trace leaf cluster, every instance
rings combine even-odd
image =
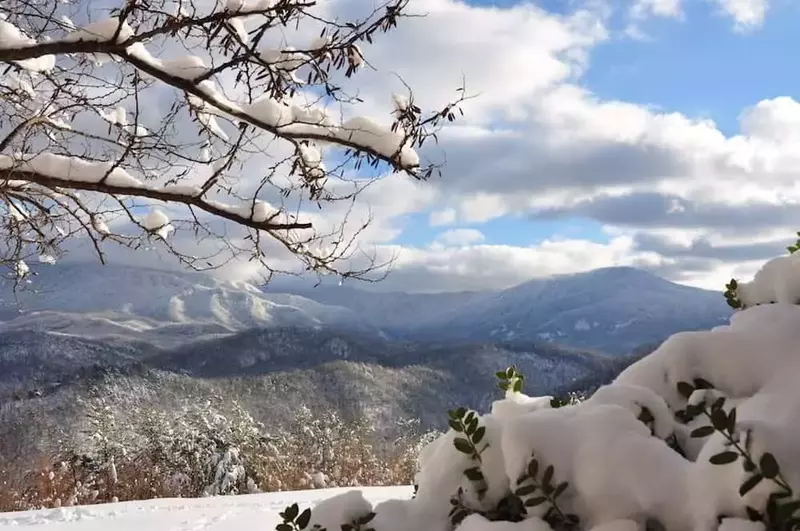
[[[710,424],[696,428],[691,433],[692,438],[704,438],[719,432],[725,440],[726,449],[709,457],[710,463],[721,466],[741,462],[743,469],[748,475],[739,487],[739,494],[743,497],[764,481],[770,481],[777,487],[777,491],[771,493],[763,510],[747,506],[748,517],[752,520],[763,522],[769,531],[787,531],[800,529],[800,516],[795,515],[800,508],[800,500],[796,499],[792,488],[782,475],[780,466],[774,454],[765,451],[757,460],[753,455],[751,450],[752,434],[750,430],[743,431],[738,429],[736,408],[732,408],[727,413],[724,408],[726,397],[719,397],[709,405],[704,401],[698,404],[687,406],[686,414],[692,418],[702,415],[708,419]],[[687,399],[698,389],[713,389],[713,384],[701,379],[696,379],[692,384],[685,382],[678,382],[678,392]]]
[[[477,413],[462,407],[448,411],[450,427],[459,434],[453,441],[454,447],[460,452],[470,457],[475,464],[464,471],[464,475],[475,484],[478,496],[482,499],[488,488],[482,471],[480,467],[482,460],[481,454],[489,447],[489,443],[485,441],[486,430],[485,426],[481,426]]]
[[[728,305],[734,309],[744,309],[745,307],[739,298],[737,293],[738,283],[736,279],[731,279],[730,282],[725,285],[725,289],[724,296]]]
[[[526,509],[548,503],[549,507],[543,518],[554,530],[567,530],[576,529],[580,522],[577,515],[565,512],[558,506],[558,499],[569,489],[569,483],[565,481],[559,483],[554,480],[555,471],[552,464],[542,468],[538,459],[533,455],[525,470],[517,480],[517,487],[513,494],[519,498]]]
[[[276,531],[305,531],[308,527],[311,521],[312,511],[308,508],[301,512],[297,503],[294,503],[278,514],[283,521],[276,526]],[[341,531],[374,531],[374,529],[366,526],[377,516],[374,512],[370,512],[348,523],[341,525]],[[312,531],[327,531],[318,524],[314,524],[310,529]]]
[[[510,391],[518,393],[522,393],[524,382],[524,374],[519,371],[513,364],[504,371],[500,371],[495,374],[499,381],[497,384],[498,388],[504,391]]]
[[[297,503],[294,503],[278,514],[282,520],[275,528],[276,531],[303,531],[308,528],[311,518],[311,509],[308,508],[301,512]],[[314,531],[327,531],[316,524],[310,528]]]

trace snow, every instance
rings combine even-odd
[[[13,169],[41,174],[47,176],[77,182],[97,183],[104,179],[108,185],[127,187],[142,187],[141,181],[131,175],[125,170],[119,167],[113,168],[114,164],[109,162],[99,162],[85,160],[79,157],[72,157],[47,153],[42,153],[33,155],[22,155],[18,157],[11,157],[7,155],[0,155],[0,169]]]
[[[736,292],[740,301],[746,306],[751,306],[776,302],[794,304],[800,301],[800,253],[795,253],[790,255],[776,258],[771,260],[758,271],[751,282],[739,283]]]
[[[119,18],[107,18],[90,23],[68,34],[63,40],[65,42],[76,42],[80,41],[97,42],[111,41],[115,34],[117,34],[116,42],[124,42],[133,37],[134,32],[128,23],[123,21],[121,25]]]
[[[349,120],[334,132],[334,137],[353,143],[370,147],[379,153],[387,157],[392,157],[399,152],[399,162],[405,167],[413,168],[418,167],[420,162],[417,153],[411,148],[404,144],[405,139],[401,127],[394,132],[369,118],[363,117],[357,117]]]
[[[170,219],[164,212],[159,209],[152,209],[142,221],[142,225],[145,229],[158,235],[165,239],[174,228],[170,224]]]
[[[14,513],[0,513],[0,529],[11,528],[21,531],[105,531],[109,529],[116,531],[196,531],[237,531],[245,529],[259,529],[270,531],[282,520],[277,514],[296,501],[302,508],[315,506],[335,496],[345,495],[349,503],[358,493],[352,489],[319,490],[226,496],[196,499],[167,499],[137,502],[125,502],[94,506],[64,508]],[[412,494],[411,487],[380,487],[361,489],[369,504],[376,504],[392,498],[409,498]],[[346,509],[335,508],[326,514],[335,519],[337,512],[346,517]],[[336,526],[328,529],[340,529]]]
[[[0,20],[0,49],[24,48],[36,45],[36,41],[24,34],[24,32],[7,20]],[[55,56],[51,55],[46,55],[38,57],[13,62],[25,69],[38,72],[45,72],[53,69],[55,65]]]
[[[257,11],[263,11],[272,8],[275,4],[277,0],[224,0],[224,10],[233,13]]]

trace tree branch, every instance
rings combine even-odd
[[[60,188],[98,192],[110,195],[123,195],[153,199],[167,203],[177,203],[195,207],[203,211],[247,227],[259,230],[270,231],[300,229],[309,229],[313,227],[312,223],[273,223],[269,221],[258,222],[250,218],[235,214],[226,209],[221,205],[209,202],[198,196],[184,195],[146,187],[116,186],[112,184],[95,182],[86,182],[57,178],[28,171],[14,169],[12,170],[0,170],[0,179],[9,181],[20,180],[36,184],[52,189]]]

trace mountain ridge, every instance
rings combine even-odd
[[[547,341],[619,354],[631,351],[642,344],[658,341],[678,331],[707,328],[724,323],[731,313],[720,294],[671,282],[645,271],[629,267],[614,267],[532,280],[504,290],[476,292],[411,293],[368,291],[350,287],[266,285],[263,289],[251,283],[219,280],[199,273],[170,272],[122,266],[78,265],[39,266],[31,284],[39,293],[20,293],[21,311],[9,310],[11,298],[7,289],[0,296],[6,303],[0,332],[18,329],[48,329],[88,337],[137,337],[168,348],[196,339],[220,337],[250,329],[301,326],[313,329],[329,328],[401,341],[450,342]]]

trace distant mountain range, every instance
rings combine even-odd
[[[709,328],[725,322],[731,314],[720,293],[675,284],[646,272],[631,268],[609,268],[533,281],[501,291],[426,294],[369,292],[350,287],[328,286],[269,286],[263,290],[251,284],[218,281],[204,275],[92,264],[41,266],[29,286],[36,292],[22,292],[16,304],[10,292],[0,292],[0,300],[5,301],[0,332],[19,330],[48,330],[85,337],[114,337],[146,341],[161,347],[174,347],[198,339],[217,337],[255,328],[277,328],[294,327],[335,330],[386,339],[416,342],[523,342],[528,344],[548,342],[617,354],[627,353],[643,344],[657,342],[678,331]]]
[[[204,275],[91,264],[39,266],[26,289],[14,295],[9,286],[0,286],[0,449],[12,441],[19,450],[62,438],[62,434],[44,437],[80,423],[80,398],[99,389],[120,404],[147,402],[165,409],[185,397],[231,396],[237,398],[264,423],[285,422],[300,403],[322,412],[334,410],[346,417],[366,416],[384,428],[399,418],[417,417],[426,426],[441,426],[443,409],[459,405],[485,409],[496,396],[493,373],[514,363],[526,374],[527,391],[537,395],[590,389],[607,382],[634,359],[676,331],[713,327],[726,321],[730,314],[721,294],[678,285],[633,268],[613,268],[531,282],[502,291],[429,294],[382,293],[337,286],[272,285],[263,290],[251,284],[218,281]]]

